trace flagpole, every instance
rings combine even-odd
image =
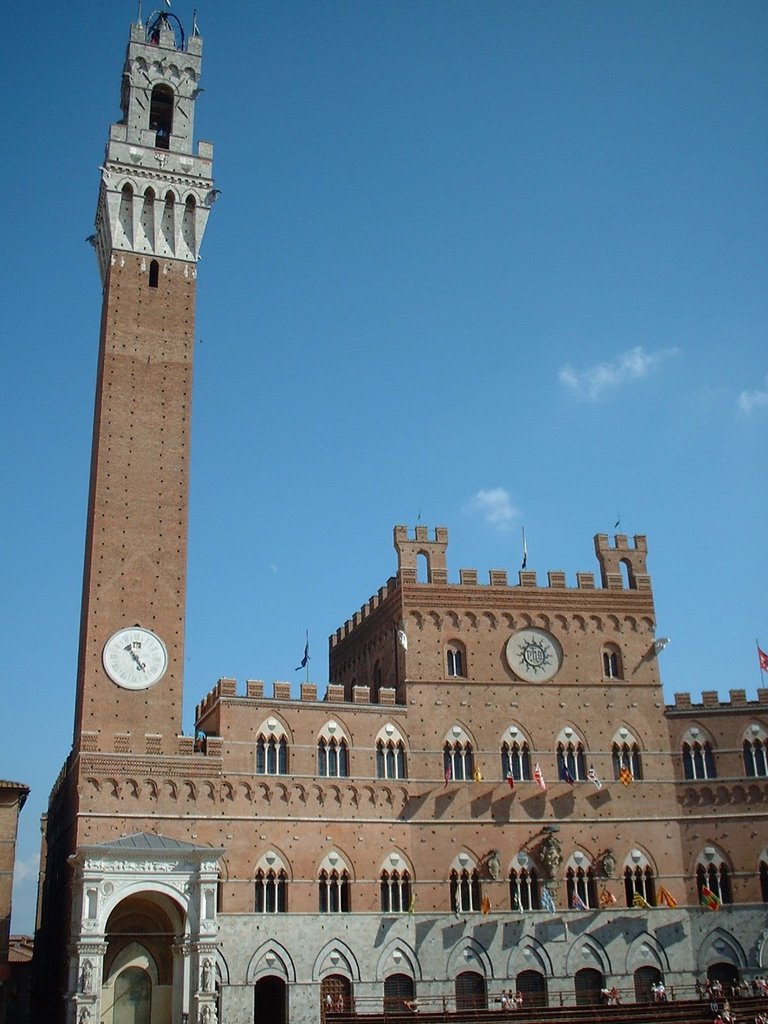
[[[308,630],[306,630],[305,637],[305,650],[307,653],[306,665],[305,676],[305,682],[309,685],[309,667],[308,644]]]
[[[762,652],[757,637],[755,640],[758,657],[758,662],[760,674],[761,689],[763,685],[765,680],[763,665],[763,661]]]

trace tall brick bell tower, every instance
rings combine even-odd
[[[187,40],[173,14],[161,14],[151,26],[133,25],[122,77],[121,120],[111,127],[102,174],[94,240],[104,289],[85,563],[74,743],[75,750],[162,753],[175,749],[182,722],[189,446],[197,259],[210,207],[216,195],[211,178],[212,146],[203,142],[193,151],[194,113],[201,67],[202,41],[196,34]]]
[[[202,40],[195,31],[189,39],[171,11],[132,25],[120,86],[122,118],[111,126],[101,176],[93,244],[97,254],[103,294],[86,541],[73,748],[51,794],[42,840],[40,914],[34,965],[35,1019],[53,1024],[102,1020],[102,978],[125,934],[139,927],[167,937],[158,955],[169,966],[154,983],[153,999],[175,1021],[188,1006],[211,928],[217,854],[166,836],[150,835],[151,805],[140,820],[121,801],[123,779],[178,775],[194,741],[181,735],[184,644],[190,424],[197,263],[208,215],[216,194],[212,180],[212,146],[204,141],[193,147],[194,115],[201,70]],[[183,955],[173,957],[171,934],[187,934]],[[117,995],[107,986],[105,1006]]]

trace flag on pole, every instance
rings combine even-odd
[[[483,777],[478,767],[473,768],[473,782],[483,782]]]
[[[539,763],[536,763],[533,774],[533,779],[538,786],[542,791],[546,791],[546,784]]]
[[[635,891],[632,901],[632,907],[635,908],[646,909],[650,909],[650,904],[646,900],[639,891]]]
[[[299,666],[296,667],[295,671],[298,671],[307,666],[310,659],[309,653],[308,632],[307,634],[304,652],[302,660]]]
[[[403,649],[403,650],[407,650],[408,646],[408,642],[406,633],[404,628],[400,627],[397,631],[397,636],[398,642]]]
[[[589,909],[587,905],[577,891],[575,889],[572,897],[571,904],[573,909],[578,910],[585,911]]]
[[[758,644],[757,650],[760,668],[762,673],[768,671],[768,654],[761,649]]]
[[[608,908],[616,903],[616,898],[604,885],[599,892],[599,901],[601,908]]]
[[[545,887],[543,887],[541,895],[541,902],[543,909],[544,909],[551,913],[556,913],[556,907],[552,896],[549,890]]]
[[[711,910],[716,911],[721,907],[722,903],[721,898],[705,885],[701,887],[700,896],[700,901],[701,905],[706,907]]]
[[[561,773],[561,779],[565,782],[572,786],[576,785],[575,784],[575,778],[566,766],[564,766]]]
[[[446,788],[449,782],[452,778],[452,769],[450,764],[445,768],[444,775],[444,785]]]
[[[602,783],[597,774],[593,766],[590,766],[587,773],[587,778],[598,790],[602,788]]]
[[[623,785],[628,786],[632,783],[633,779],[633,775],[631,771],[627,766],[623,766],[619,773],[619,779]]]
[[[512,910],[515,912],[522,913],[522,908],[519,896],[519,894],[516,890],[512,902]]]
[[[664,902],[668,908],[673,909],[677,907],[677,902],[667,889],[662,885],[660,887],[658,895],[659,903]]]
[[[416,896],[415,891],[412,890],[408,910],[408,915],[413,916],[415,909]]]
[[[481,901],[481,911],[483,915],[487,915],[491,909],[491,902],[488,896],[484,895]]]
[[[510,789],[514,789],[515,785],[515,780],[513,775],[510,771],[506,777],[507,784],[508,784]]]
[[[525,570],[527,566],[527,545],[525,532],[525,528],[523,526],[522,531],[522,546],[523,544],[521,571]]]

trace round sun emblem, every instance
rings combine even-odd
[[[558,641],[550,634],[537,628],[528,628],[513,634],[509,639],[506,646],[507,663],[517,676],[526,681],[533,682],[543,682],[553,678],[558,671],[562,662],[562,650]]]

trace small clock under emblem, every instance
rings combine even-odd
[[[145,689],[153,685],[161,679],[167,669],[168,659],[166,647],[160,638],[152,632],[139,626],[135,626],[117,631],[106,643],[103,652],[103,666],[111,680],[123,688],[135,690]]]
[[[517,676],[528,682],[545,682],[553,678],[561,667],[563,655],[561,646],[555,637],[543,630],[535,628],[527,628],[517,632],[510,637],[506,645],[506,658],[509,666]]]

